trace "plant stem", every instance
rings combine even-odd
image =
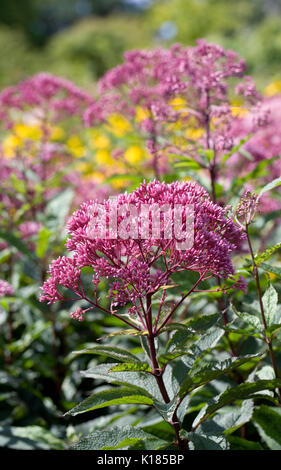
[[[264,338],[269,350],[270,357],[272,365],[276,379],[280,378],[279,377],[278,369],[274,353],[271,339],[267,337],[266,332],[267,328],[268,328],[263,305],[259,274],[257,265],[256,264],[254,254],[250,237],[248,228],[248,224],[245,225],[245,230],[250,253],[252,261],[253,270],[254,276],[256,283],[259,303],[262,320],[264,327]],[[281,388],[278,388],[279,400],[281,404]]]
[[[163,375],[164,369],[159,366],[155,345],[155,335],[152,328],[152,316],[151,299],[152,295],[148,294],[146,298],[147,300],[147,316],[146,316],[148,332],[148,344],[151,362],[153,367],[152,372],[157,382],[159,389],[164,401],[166,404],[170,402],[170,400],[165,384],[163,380]],[[176,412],[175,412],[170,423],[173,427],[176,435],[176,441],[178,448],[182,451],[187,450],[186,441],[180,437],[180,424],[178,420]]]

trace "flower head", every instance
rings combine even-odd
[[[41,299],[55,302],[63,299],[58,286],[68,287],[85,300],[85,294],[79,280],[79,273],[84,266],[92,267],[94,272],[92,295],[102,277],[110,282],[108,296],[112,301],[111,307],[122,306],[129,303],[137,309],[145,296],[152,295],[169,283],[175,273],[183,271],[199,272],[201,279],[216,276],[227,278],[233,276],[234,271],[229,254],[238,247],[243,237],[240,228],[227,218],[224,209],[212,202],[204,189],[194,182],[176,182],[168,184],[155,180],[144,184],[131,193],[122,194],[98,204],[97,201],[88,201],[82,204],[69,220],[67,227],[70,237],[67,242],[67,247],[73,254],[73,258],[60,258],[52,263],[50,270],[51,277],[44,284]]]
[[[14,290],[12,286],[6,281],[2,280],[0,280],[0,298],[5,296],[7,295],[11,295],[11,297],[14,293]]]

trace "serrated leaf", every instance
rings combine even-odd
[[[46,429],[36,425],[30,426],[17,426],[7,427],[9,426],[0,427],[0,446],[20,450],[30,450],[43,449],[48,450],[50,449],[63,450],[64,448],[63,442]]]
[[[262,298],[262,301],[264,309],[265,318],[268,326],[270,327],[274,322],[277,309],[278,299],[278,295],[274,287],[270,284],[269,288],[266,290]]]
[[[224,330],[220,328],[216,327],[212,327],[203,335],[196,342],[193,349],[195,354],[199,357],[203,352],[208,350],[214,347],[218,342],[224,334]]]
[[[130,446],[143,439],[151,445],[146,448],[154,449],[155,440],[159,446],[164,444],[166,442],[138,428],[127,426],[123,428],[117,428],[117,427],[107,431],[104,430],[95,432],[83,437],[76,443],[70,447],[70,450],[103,450],[118,449]]]
[[[281,418],[280,409],[273,408],[266,405],[262,405],[256,408],[254,412],[253,421],[262,439],[271,450],[281,450],[281,436],[280,432],[281,424]]]
[[[253,400],[244,400],[241,407],[232,407],[226,411],[216,415],[213,419],[220,426],[224,429],[224,434],[229,434],[235,431],[240,427],[251,420],[253,413],[254,409],[254,405]]]
[[[182,384],[179,391],[179,396],[184,397],[188,393],[203,385],[228,373],[246,363],[252,361],[257,361],[261,359],[261,355],[248,355],[243,357],[237,358],[230,358],[226,360],[221,362],[217,361],[212,361],[208,363],[200,362],[195,364],[190,370],[188,375]]]
[[[133,336],[145,336],[149,333],[146,331],[138,331],[132,328],[130,329],[125,329],[118,331],[113,332],[109,334],[99,338],[99,340],[103,340],[109,338],[111,338],[117,336],[128,336],[126,335]]]
[[[187,433],[186,431],[182,431],[181,436],[188,439],[190,441],[189,446],[190,450],[228,450],[229,446],[227,441],[225,437],[223,436],[192,432]]]
[[[145,372],[137,372],[133,371],[129,372],[124,371],[116,372],[109,372],[114,367],[120,364],[114,363],[116,364],[101,364],[81,373],[84,377],[91,378],[102,379],[109,383],[113,383],[132,388],[132,387],[138,390],[141,390],[145,395],[148,391],[152,396],[161,401],[163,401],[162,396],[157,385],[156,379],[152,375]]]
[[[185,350],[174,350],[173,352],[169,352],[159,355],[158,360],[159,364],[161,367],[180,357],[184,355],[188,355],[192,356],[191,353]]]
[[[138,371],[151,372],[151,368],[147,363],[139,362],[137,363],[123,363],[115,365],[108,371],[110,372],[129,371]]]
[[[178,401],[178,397],[176,396],[168,403],[164,403],[157,400],[154,401],[154,405],[157,410],[165,420],[166,421],[170,421],[173,417],[175,411],[177,407]]]
[[[273,256],[273,255],[277,250],[281,248],[281,243],[277,243],[277,244],[269,248],[260,253],[256,253],[255,256],[255,262],[257,266],[260,266],[263,262],[268,260],[269,258]]]
[[[281,267],[273,266],[270,265],[266,263],[262,262],[261,262],[259,266],[264,270],[267,272],[273,273],[279,277],[281,277]]]
[[[78,351],[75,351],[71,354],[76,355],[87,354],[102,355],[116,359],[122,362],[140,362],[140,360],[137,356],[133,354],[128,351],[121,348],[110,346],[93,346],[93,347]]]
[[[254,309],[252,309],[253,314],[250,314],[246,312],[241,312],[237,310],[234,306],[235,305],[231,305],[231,307],[233,311],[240,319],[241,320],[247,324],[247,326],[251,328],[260,332],[264,330],[264,327],[260,317],[260,314],[259,312]],[[248,307],[252,307],[249,304]],[[259,316],[255,316],[258,315],[259,315]]]
[[[230,444],[230,450],[264,450],[264,449],[259,442],[250,441],[246,439],[241,438],[237,436],[232,435],[228,437]]]
[[[243,400],[247,399],[254,398],[255,394],[263,390],[273,390],[281,386],[281,379],[272,379],[268,380],[260,380],[256,382],[248,382],[240,384],[232,388],[229,388],[220,395],[210,404],[205,407],[200,418],[199,422],[205,419],[223,407],[232,403],[237,400]]]
[[[148,394],[145,395],[137,394],[134,390],[126,388],[114,388],[116,389],[104,390],[101,392],[92,395],[77,405],[65,414],[73,416],[93,410],[103,408],[110,406],[115,406],[125,404],[140,404],[153,405],[153,399],[148,396]]]
[[[189,339],[193,340],[194,336],[194,331],[189,328],[186,327],[178,329],[172,333],[172,335],[167,344],[166,349],[167,352],[172,352],[176,349],[181,348],[186,344]]]
[[[201,332],[206,330],[210,328],[216,324],[221,318],[222,317],[221,313],[213,313],[215,314],[201,315],[197,318],[194,318],[189,321],[188,320],[187,326],[197,331]]]

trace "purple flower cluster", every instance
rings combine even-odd
[[[38,118],[49,119],[51,112],[53,120],[57,121],[69,116],[77,115],[81,115],[85,109],[93,102],[92,97],[66,79],[42,72],[14,86],[4,89],[0,95],[0,118],[4,123],[7,128],[14,123],[10,113],[15,110],[22,111],[26,111],[31,108],[35,113],[37,109]]]
[[[88,296],[95,296],[99,282],[103,277],[110,281],[108,297],[112,300],[111,308],[131,303],[130,312],[140,310],[144,297],[154,294],[172,281],[173,274],[183,271],[199,272],[201,280],[216,276],[227,278],[234,274],[230,253],[239,246],[243,237],[240,228],[227,218],[225,210],[212,202],[204,189],[196,183],[188,182],[161,183],[156,180],[143,184],[131,193],[126,193],[104,201],[99,206],[105,214],[109,214],[117,208],[117,229],[110,237],[91,237],[93,217],[96,213],[97,201],[88,201],[82,204],[80,209],[75,212],[69,221],[67,227],[70,237],[67,241],[67,247],[73,253],[71,258],[63,257],[53,261],[50,267],[50,276],[42,288],[41,301],[52,303],[65,298],[61,290],[64,286],[74,292],[78,298],[86,300],[97,307],[97,300],[93,301]],[[143,238],[139,236],[139,215],[143,205],[152,207],[156,205],[160,207],[192,206],[194,211],[194,226],[193,245],[187,249],[179,249],[175,236],[167,238],[161,236],[157,238],[153,237]],[[82,284],[81,269],[86,266],[93,268],[93,283],[92,292],[86,294]],[[127,226],[128,216],[127,211],[118,211],[125,206],[135,208],[137,216],[133,221],[132,226]],[[122,225],[128,232],[128,237],[121,236],[118,230]],[[161,235],[165,227],[165,219],[161,218]],[[170,230],[175,228],[172,221]],[[148,224],[153,224],[150,217]],[[80,310],[78,317],[82,319]]]
[[[248,158],[240,153],[236,153],[229,159],[225,174],[228,181],[230,181],[235,177],[245,176],[254,171],[258,164],[263,165],[263,168],[260,174],[255,175],[255,181],[250,180],[248,183],[248,190],[253,191],[255,184],[263,185],[281,176],[280,166],[281,144],[280,119],[281,119],[281,95],[276,95],[272,97],[264,99],[260,106],[259,113],[254,116],[250,113],[241,119],[237,120],[232,130],[234,138],[236,142],[252,134],[251,138],[243,145],[244,155],[247,151]],[[274,198],[273,193],[267,193],[260,199],[260,212],[267,212],[275,210],[280,210],[281,204],[280,200]],[[280,192],[279,187],[275,191]],[[255,123],[258,118],[259,122]]]
[[[12,286],[6,281],[2,280],[0,280],[0,298],[6,296],[6,295],[11,296],[14,294],[14,290]]]
[[[204,40],[198,40],[195,47],[187,47],[177,44],[168,49],[158,48],[151,50],[138,50],[125,53],[124,63],[108,71],[99,83],[99,97],[84,113],[85,124],[89,127],[106,120],[111,113],[119,113],[125,115],[127,119],[134,119],[137,107],[141,107],[149,112],[147,118],[138,123],[134,122],[134,128],[145,136],[147,147],[155,158],[165,160],[169,152],[192,155],[195,160],[201,162],[198,152],[199,149],[210,149],[217,153],[228,151],[233,145],[232,125],[236,118],[233,114],[232,97],[237,95],[245,108],[253,108],[261,98],[251,78],[245,75],[246,66],[244,61],[234,52],[217,45],[208,43]],[[202,135],[194,140],[187,135],[186,131],[191,128],[203,130]],[[181,137],[180,145],[175,138],[175,128],[170,124],[181,123],[176,133]],[[237,87],[232,86],[233,79],[239,79]]]

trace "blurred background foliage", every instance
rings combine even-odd
[[[13,84],[26,77],[43,70],[70,78],[79,85],[91,87],[96,80],[108,69],[120,63],[124,50],[154,46],[158,44],[167,45],[173,42],[180,42],[186,45],[191,45],[200,37],[233,49],[246,59],[250,72],[261,87],[265,85],[271,80],[280,79],[281,37],[281,0],[238,0],[234,2],[228,0],[46,0],[0,0],[0,42],[2,46],[0,60],[0,88]]]

